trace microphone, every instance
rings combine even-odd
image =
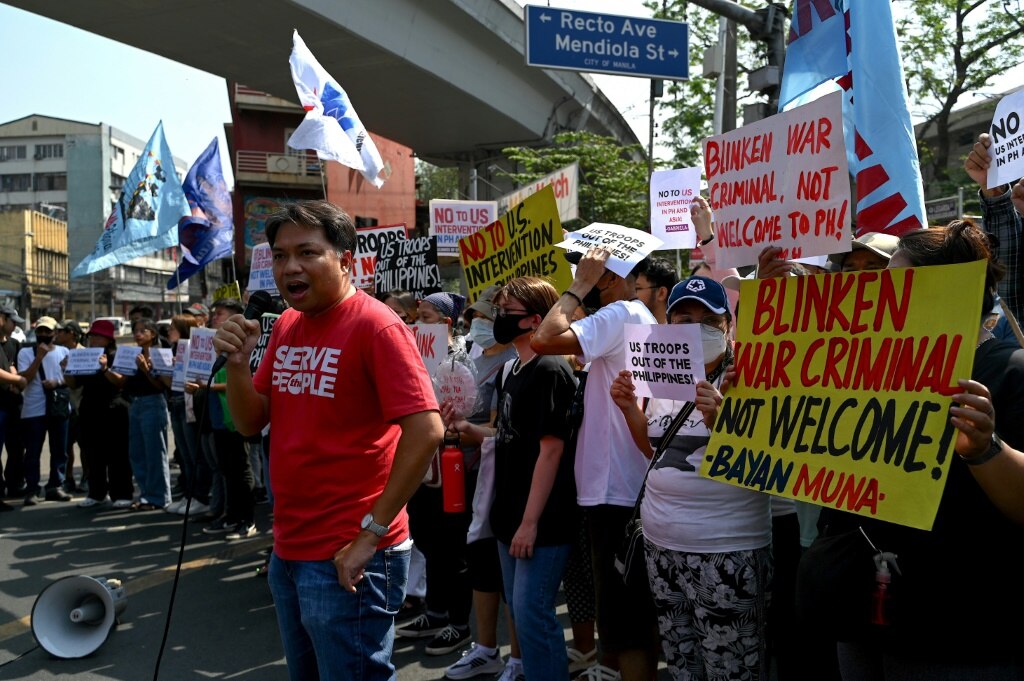
[[[250,296],[248,303],[243,312],[243,317],[247,320],[254,320],[259,318],[266,312],[272,309],[273,305],[273,300],[270,294],[266,291],[261,290],[253,292]],[[228,352],[221,352],[213,365],[211,372],[211,376],[215,375],[226,364],[228,357]]]

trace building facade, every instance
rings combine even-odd
[[[15,307],[29,321],[45,314],[60,319],[67,317],[68,278],[69,268],[67,223],[43,213],[32,210],[0,212],[0,300]]]
[[[146,142],[106,124],[94,124],[39,115],[30,116],[0,124],[0,213],[35,210],[66,221],[66,256],[72,268],[92,252],[126,179],[144,149]],[[177,249],[167,249],[90,275],[70,280],[65,303],[65,314],[83,318],[108,315],[125,316],[130,308],[141,302],[154,307],[158,315],[167,316],[180,302],[198,298],[199,286],[190,291],[187,282],[177,291],[166,291],[166,283],[176,268]],[[174,158],[174,165],[180,177],[184,177],[188,167],[182,159]],[[220,278],[209,285],[215,287]]]

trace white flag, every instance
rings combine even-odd
[[[298,32],[294,31],[292,52],[289,60],[293,79],[301,103],[307,114],[288,141],[288,146],[297,149],[315,149],[320,160],[333,160],[359,171],[379,189],[384,180],[378,176],[383,168],[383,161],[372,139],[356,113],[344,89],[320,64],[305,45]]]

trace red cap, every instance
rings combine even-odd
[[[88,335],[95,335],[105,337],[111,340],[115,340],[115,335],[114,326],[112,322],[108,320],[95,320],[90,327],[88,331]]]

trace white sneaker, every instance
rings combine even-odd
[[[456,681],[482,675],[493,675],[503,671],[505,665],[498,650],[494,649],[489,653],[475,643],[472,643],[470,649],[464,653],[460,660],[448,667],[445,672],[445,676]]]
[[[522,664],[520,660],[514,660],[510,657],[508,661],[505,665],[504,669],[497,681],[525,681],[525,675]]]
[[[572,647],[567,648],[568,663],[569,661],[568,670],[571,675],[592,667],[596,662],[596,648],[585,654]]]
[[[182,513],[186,503],[188,502],[188,499],[183,497],[177,501],[173,502],[164,508],[166,512],[174,514],[178,514]]]
[[[116,509],[126,509],[131,507],[133,503],[133,499],[120,499],[113,502],[112,506]]]
[[[584,671],[576,678],[577,680],[592,681],[620,681],[621,677],[620,672],[600,664],[595,664]]]
[[[210,506],[194,499],[193,499],[191,504],[188,508],[188,513],[189,517],[201,515],[209,512]],[[185,515],[185,508],[183,505],[178,514]]]
[[[108,502],[108,498],[105,497],[103,500],[97,500],[90,497],[87,497],[76,505],[80,508],[90,508],[99,505],[106,505]]]

